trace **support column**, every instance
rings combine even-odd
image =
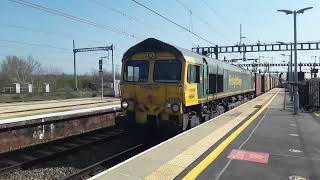
[[[296,23],[296,13],[298,12],[294,11],[293,16],[294,14],[294,51],[295,63],[294,63],[295,65],[294,72],[295,70],[294,75],[294,114],[297,115],[298,113],[299,108],[298,91],[298,82],[297,65],[298,67],[297,60],[297,40]]]
[[[74,90],[77,91],[78,90],[77,81],[76,65],[76,57],[75,46],[75,42],[73,39],[73,49],[74,63]]]
[[[115,79],[115,74],[114,59],[114,47],[112,43],[111,47],[112,59],[112,67],[113,81],[113,85],[114,95],[116,95]]]

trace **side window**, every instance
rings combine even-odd
[[[223,75],[215,74],[209,74],[209,94],[220,93],[218,92],[223,92]]]
[[[187,79],[188,83],[200,83],[200,66],[194,65],[190,65],[189,63],[188,68],[187,72],[188,70]]]
[[[223,75],[217,75],[217,92],[223,92],[223,84],[224,86],[223,81],[224,80]]]
[[[196,82],[194,83],[200,83],[200,66],[195,66],[196,72]]]
[[[217,89],[216,91],[216,78],[217,80],[216,74],[209,74],[209,94],[212,94],[216,93]]]

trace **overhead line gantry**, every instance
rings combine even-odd
[[[262,52],[283,51],[291,51],[292,45],[291,46],[291,42],[287,43],[270,43],[262,44],[260,43],[247,45],[245,44],[238,45],[220,46],[216,45],[214,46],[200,47],[196,47],[192,48],[192,51],[202,54],[206,55],[209,54],[212,58],[214,54],[216,59],[220,58],[219,57],[219,54],[224,53],[237,53],[258,52]],[[320,50],[320,41],[317,41],[313,42],[301,42],[297,43],[297,50]]]

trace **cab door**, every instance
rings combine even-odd
[[[197,87],[198,91],[198,98],[200,99],[207,98],[208,94],[208,66],[207,62],[203,57],[203,65],[202,63],[199,67],[199,71],[196,73],[199,73],[200,80]]]
[[[203,85],[204,91],[203,91],[205,98],[208,98],[209,92],[209,75],[208,64],[205,58],[203,58]]]
[[[197,69],[196,70],[197,76],[199,77],[199,81],[197,85],[198,94],[198,98],[199,100],[203,98],[204,96],[204,86],[203,71],[203,65],[199,65]]]

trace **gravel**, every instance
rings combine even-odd
[[[55,180],[57,179],[73,173],[77,171],[78,170],[72,167],[51,167],[49,168],[43,168],[28,170],[20,170],[12,172],[8,173],[10,174],[5,174],[0,176],[0,180]]]

